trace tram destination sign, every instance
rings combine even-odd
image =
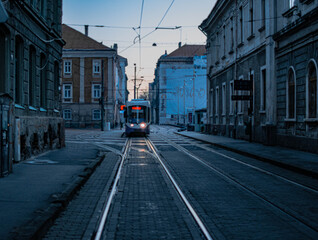
[[[253,81],[247,80],[234,80],[234,90],[252,90],[253,88]]]
[[[231,99],[235,101],[236,100],[240,101],[249,100],[249,101],[253,100],[253,96],[247,95],[233,95],[232,94]]]

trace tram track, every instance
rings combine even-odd
[[[212,236],[207,229],[205,225],[201,219],[199,215],[192,206],[186,196],[182,191],[178,184],[162,160],[157,149],[150,139],[145,137],[144,140],[147,146],[148,151],[142,150],[132,147],[133,138],[128,138],[123,149],[123,153],[119,155],[121,156],[121,161],[118,168],[112,184],[110,193],[107,199],[107,201],[101,215],[100,221],[95,235],[94,234],[94,239],[97,240],[103,239],[103,232],[110,213],[110,209],[112,204],[114,204],[114,198],[117,191],[117,186],[122,173],[123,167],[124,165],[130,150],[132,149],[138,152],[142,152],[146,153],[157,160],[160,165],[164,170],[164,172],[178,195],[184,204],[188,212],[193,218],[199,230],[206,240],[213,240]],[[118,154],[118,151],[114,151],[114,152]],[[109,151],[113,149],[108,148]]]
[[[193,159],[211,170],[215,173],[231,182],[238,187],[248,192],[260,200],[266,203],[274,209],[277,210],[286,217],[298,222],[307,231],[312,232],[312,234],[317,236],[317,228],[313,226],[309,220],[304,218],[292,210],[285,207],[278,203],[278,204],[274,202],[263,194],[256,190],[243,183],[239,180],[219,168],[214,166],[211,162],[205,160],[185,148],[179,144],[167,138],[168,137],[157,133],[156,136],[158,136],[162,141],[167,143],[172,146],[179,151],[189,156]],[[216,151],[207,147],[191,142],[191,143],[183,139],[182,141],[192,145],[200,148],[204,150],[243,165],[259,172],[276,178],[286,182],[286,183],[291,184],[306,191],[308,191],[314,194],[318,193],[316,189],[312,188],[288,179],[282,176],[277,175],[276,173],[272,173],[268,171],[243,162],[235,158]],[[180,139],[177,140],[180,141]]]

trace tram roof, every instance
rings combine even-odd
[[[140,99],[132,99],[131,101],[127,102],[127,104],[125,105],[130,106],[134,105],[145,106],[150,106],[150,102],[148,100]]]

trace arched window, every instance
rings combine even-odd
[[[8,87],[9,83],[8,78],[8,73],[9,65],[8,67],[9,59],[8,61],[9,51],[9,34],[8,34],[0,28],[0,93],[8,92]]]
[[[53,78],[54,84],[54,105],[53,103],[54,108],[58,106],[58,105],[60,94],[59,88],[60,84],[60,63],[57,61],[55,61],[54,64],[54,80]]]
[[[314,60],[311,60],[309,63],[308,67],[307,84],[307,116],[310,118],[317,118],[317,66]]]
[[[35,106],[35,92],[36,88],[35,82],[36,84],[36,51],[34,47],[34,46],[31,45],[29,49],[29,105],[31,106]]]
[[[296,116],[296,81],[295,72],[293,68],[291,67],[288,72],[288,76],[286,84],[286,96],[287,98],[286,115],[288,119],[294,119]]]
[[[19,36],[17,36],[15,42],[15,103],[22,104],[23,104],[22,99],[23,101],[23,82],[24,70],[23,66],[24,58],[24,48],[23,39]]]
[[[41,53],[40,62],[40,99],[40,106],[44,108],[48,107],[47,106],[47,66],[47,61],[48,61],[44,53]]]

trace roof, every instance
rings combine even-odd
[[[112,50],[112,49],[102,44],[80,32],[68,26],[69,25],[62,24],[62,37],[66,43],[63,48],[64,49],[89,49]]]
[[[169,57],[188,57],[201,56],[206,54],[206,50],[205,45],[183,45],[183,46],[177,49],[168,55],[166,56]]]

